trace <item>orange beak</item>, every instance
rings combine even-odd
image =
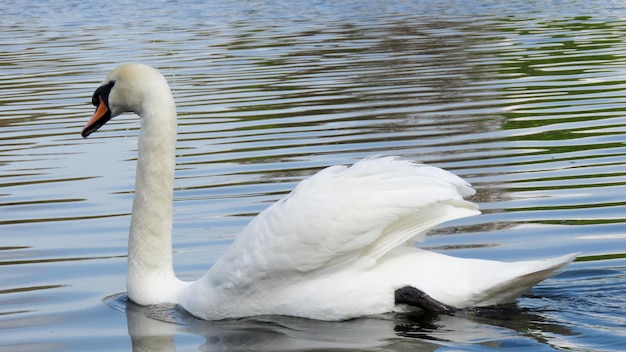
[[[111,113],[108,107],[102,98],[101,98],[96,110],[91,118],[84,127],[81,134],[83,138],[87,138],[90,134],[96,131],[111,119]]]

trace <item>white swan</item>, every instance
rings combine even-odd
[[[141,305],[177,303],[194,315],[207,320],[271,314],[296,316],[324,320],[338,320],[395,311],[404,311],[412,306],[445,311],[466,307],[483,306],[511,302],[531,287],[574,259],[575,254],[552,259],[509,263],[472,259],[461,259],[412,247],[412,240],[423,240],[427,231],[442,222],[480,213],[475,205],[462,199],[475,192],[467,182],[444,170],[391,157],[367,158],[349,167],[337,166],[330,167],[303,181],[288,195],[262,212],[245,227],[231,246],[203,277],[194,282],[182,282],[173,273],[171,247],[172,205],[177,117],[173,98],[165,78],[154,68],[140,64],[125,64],[112,71],[92,96],[96,111],[81,133],[85,138],[113,117],[125,112],[133,112],[141,117],[136,184],[129,238],[127,289],[129,298]]]

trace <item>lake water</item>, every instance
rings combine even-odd
[[[626,4],[620,1],[322,1],[300,2],[250,1],[117,1],[2,1],[0,7],[0,351],[174,351],[257,350],[486,351],[493,350],[540,351],[623,351],[626,343]],[[518,301],[518,308],[485,317],[440,316],[367,318],[328,323],[283,317],[252,318],[221,322],[201,322],[172,307],[149,309],[127,304],[124,297],[127,230],[129,225],[136,157],[137,117],[122,115],[85,141],[79,131],[93,112],[90,96],[111,68],[130,60],[157,66],[169,79],[179,108],[179,135],[175,189],[174,259],[177,273],[184,279],[196,279],[211,266],[251,217],[289,191],[299,180],[328,165],[351,163],[370,154],[393,154],[447,168],[471,182],[479,192],[473,197],[485,214],[439,226],[422,246],[457,256],[520,261],[582,251],[580,258],[558,276],[542,283]]]

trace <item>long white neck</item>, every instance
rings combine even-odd
[[[182,282],[174,276],[172,258],[172,211],[176,134],[177,125],[175,105],[168,87],[163,87],[147,97],[142,105],[141,118],[141,127],[138,144],[138,157],[135,190],[130,229],[127,283],[128,296],[134,301],[143,305],[169,302],[176,303]]]

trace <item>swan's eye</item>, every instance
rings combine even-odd
[[[100,99],[103,99],[105,104],[108,106],[108,99],[110,92],[113,87],[115,83],[115,81],[111,81],[97,88],[92,97],[92,104],[97,107],[100,103]]]

